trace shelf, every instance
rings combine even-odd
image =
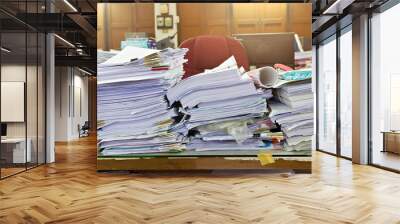
[[[272,150],[226,150],[224,151],[186,151],[174,153],[173,152],[167,153],[161,153],[139,154],[116,155],[110,156],[106,156],[98,155],[98,158],[138,158],[159,157],[246,157],[257,156],[261,152],[270,152],[273,156],[294,157],[311,157],[311,151],[294,151]]]

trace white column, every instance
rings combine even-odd
[[[352,154],[353,163],[364,164],[368,164],[368,158],[368,105],[368,15],[363,15],[353,20],[352,29],[352,46],[353,53],[352,58],[353,64],[352,71],[353,69],[352,92],[353,96],[352,107],[352,145],[353,149]]]
[[[46,39],[47,50],[46,53],[46,61],[47,65],[46,70],[46,126],[46,163],[51,163],[55,161],[55,147],[54,143],[55,129],[55,43],[53,34],[47,34]]]

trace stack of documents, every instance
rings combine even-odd
[[[97,64],[101,64],[101,63],[105,62],[116,55],[117,53],[118,52],[114,52],[98,50],[97,53]]]
[[[303,52],[295,52],[295,65],[296,69],[309,68],[313,67],[312,66],[312,51],[307,51]]]
[[[296,151],[311,150],[311,141],[313,133],[313,95],[312,91],[311,80],[309,79],[304,81],[288,83],[279,87],[279,88],[275,90],[275,95],[274,100],[269,101],[268,104],[271,111],[269,115],[271,120],[279,125],[285,136],[284,150],[291,151]]]
[[[272,94],[270,90],[256,89],[254,81],[248,75],[242,75],[241,70],[237,67],[236,62],[232,57],[216,68],[183,80],[173,87],[168,90],[167,97],[170,103],[176,106],[178,110],[183,117],[180,124],[180,128],[175,131],[191,138],[186,148],[198,151],[215,150],[252,150],[266,148],[281,147],[280,144],[273,145],[269,144],[271,139],[282,139],[282,134],[279,136],[265,134],[271,129],[273,125],[272,121],[266,124],[269,119],[265,117],[267,110],[266,99],[270,98]]]
[[[150,153],[179,151],[184,148],[181,143],[183,139],[176,133],[171,131],[171,127],[177,114],[176,110],[170,108],[165,98],[166,91],[180,80],[183,74],[183,66],[186,49],[166,49],[162,51],[127,46],[126,48],[108,60],[98,65],[98,130],[99,150],[101,155],[118,155],[140,153]]]

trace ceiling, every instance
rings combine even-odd
[[[313,38],[313,43],[315,44],[329,36],[335,33],[337,29],[340,29],[352,23],[352,19],[360,15],[369,11],[372,11],[387,2],[389,0],[313,0],[313,22],[312,26]]]
[[[27,51],[29,56],[37,51],[37,47],[29,43],[26,45],[24,32],[28,31],[27,37],[28,43],[33,36],[28,32],[38,33],[48,32],[57,34],[55,42],[56,66],[61,65],[76,66],[86,70],[93,74],[96,74],[96,55],[97,43],[96,39],[97,15],[96,9],[97,4],[97,0],[4,0],[0,0],[0,25],[2,32],[3,46],[7,46],[7,49],[12,49],[12,52],[8,53],[9,58],[23,58]],[[26,52],[24,46],[28,46]]]

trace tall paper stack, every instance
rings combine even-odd
[[[274,125],[266,116],[267,109],[266,104],[266,99],[271,96],[271,92],[267,90],[256,89],[253,80],[239,71],[233,56],[220,66],[212,70],[187,78],[168,90],[167,97],[170,102],[175,104],[180,112],[184,115],[179,129],[175,130],[187,136],[192,136],[186,148],[198,151],[219,150],[252,150],[280,148],[279,139],[283,138],[282,133],[270,133],[270,129],[274,129]],[[278,140],[277,144],[270,144],[272,140]]]
[[[100,155],[118,155],[140,153],[151,153],[175,151],[179,151],[183,149],[179,135],[171,131],[171,126],[177,113],[174,109],[170,109],[165,97],[166,91],[180,80],[183,74],[183,66],[186,49],[167,49],[162,51],[132,47],[129,46],[115,56],[103,63],[98,65],[98,141]]]
[[[311,143],[313,132],[313,95],[312,91],[311,80],[309,79],[304,81],[288,83],[275,90],[275,94],[277,101],[270,101],[269,106],[271,110],[270,116],[271,120],[279,124],[285,136],[284,150],[291,151],[298,151],[311,150]]]

